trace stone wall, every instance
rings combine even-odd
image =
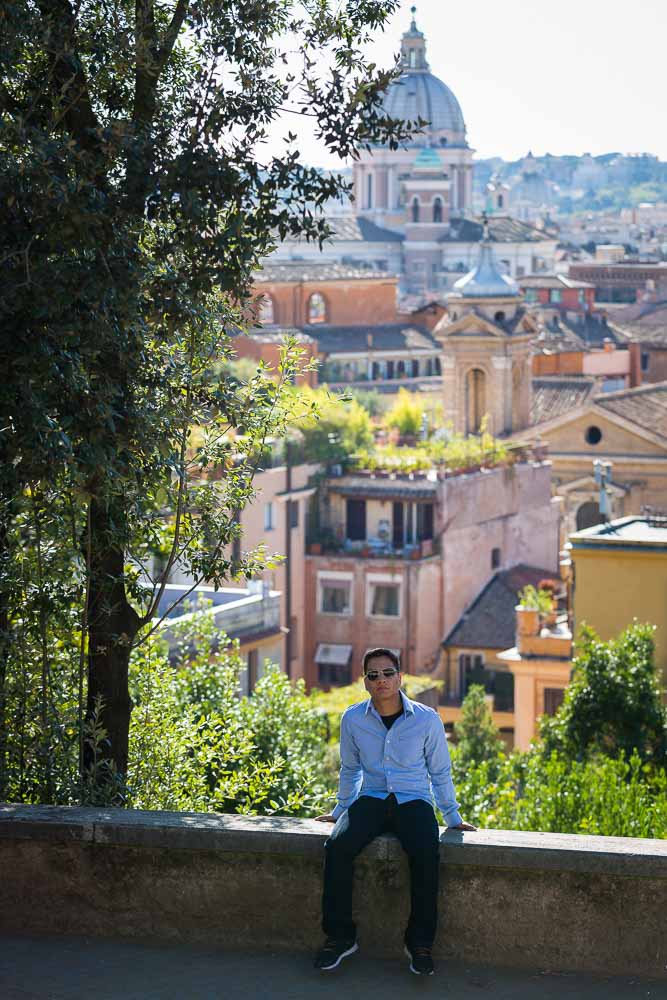
[[[0,805],[0,931],[36,934],[80,934],[202,943],[211,947],[249,949],[314,949],[320,941],[319,912],[322,848],[327,828],[314,821],[196,814]],[[664,919],[667,908],[667,841],[492,831],[463,834],[451,830],[442,837],[440,923],[435,954],[471,962],[554,970],[572,970],[667,977],[667,942]],[[396,839],[382,836],[366,849],[357,864],[355,898],[361,948],[371,955],[399,955],[408,905],[408,873],[404,856]]]

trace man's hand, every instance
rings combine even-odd
[[[473,825],[467,822],[463,822],[455,826],[448,827],[448,829],[455,830],[463,831],[476,832],[477,828]]]
[[[316,817],[316,821],[327,823],[335,823],[336,819],[332,815],[328,814],[324,814]]]

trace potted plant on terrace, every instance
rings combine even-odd
[[[517,630],[520,635],[531,636],[538,635],[542,624],[553,610],[553,597],[549,591],[539,589],[532,585],[527,585],[518,593],[519,603],[516,609],[517,615]]]

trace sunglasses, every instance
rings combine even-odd
[[[376,681],[381,675],[385,678],[391,678],[399,672],[395,669],[384,669],[380,671],[375,670],[367,672],[365,678],[370,681]]]

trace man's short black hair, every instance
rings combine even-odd
[[[400,659],[396,652],[390,649],[378,647],[367,650],[363,658],[363,674],[367,673],[368,666],[371,661],[376,658],[385,657],[391,660],[397,671],[401,672]]]

